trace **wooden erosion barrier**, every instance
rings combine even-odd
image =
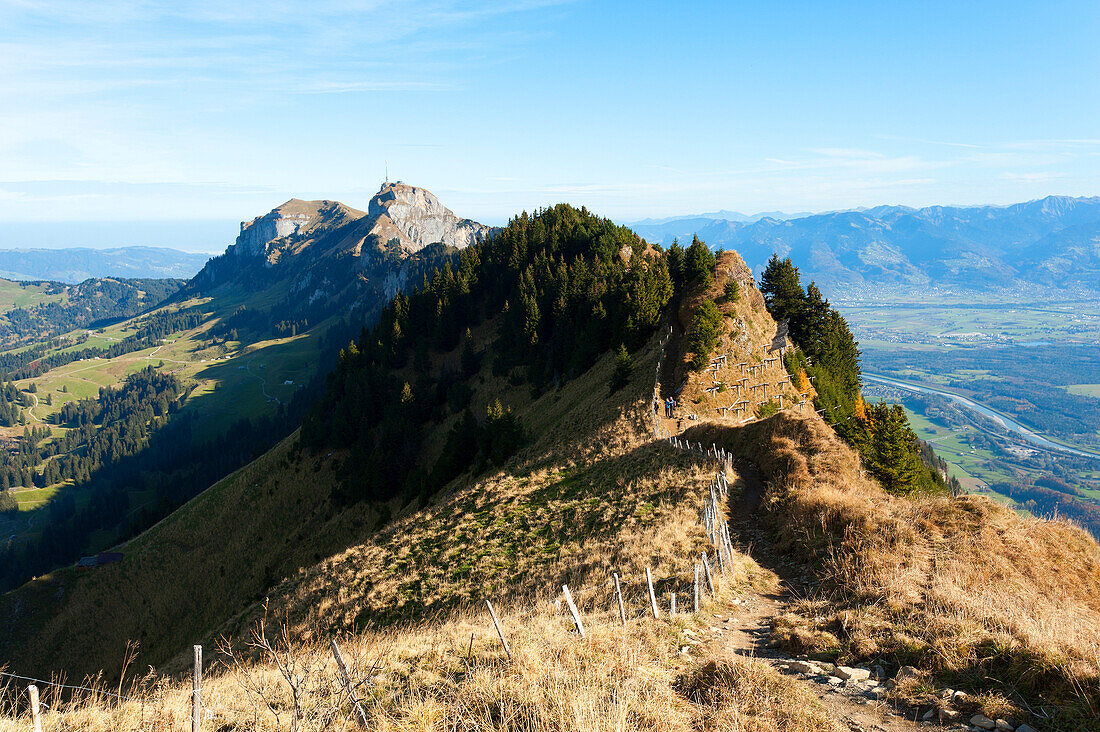
[[[695,563],[694,568],[693,599],[694,597],[694,612],[699,613],[700,595],[699,581],[700,579],[700,568],[699,563]]]
[[[334,638],[330,642],[333,655],[341,680],[341,682],[348,696],[356,715],[357,720],[364,729],[369,729],[370,725],[365,713],[358,698],[356,697],[350,675],[339,648],[335,640]],[[492,612],[491,605],[489,610]]]
[[[647,565],[646,570],[646,574],[651,605],[651,609],[653,616],[655,619],[659,617],[659,611],[654,589],[650,568]]]
[[[712,580],[711,569],[706,555],[704,552],[701,556],[702,563],[705,573],[706,582],[712,596],[712,598],[716,596],[714,585]]]
[[[512,660],[512,654],[504,635],[498,618],[490,601],[486,598],[486,603],[496,630],[504,650],[509,659]]]
[[[625,626],[626,622],[626,617],[624,604],[621,592],[619,577],[617,573],[613,573],[613,577],[617,602],[620,616],[621,624]]]

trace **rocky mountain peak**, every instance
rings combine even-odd
[[[296,255],[309,250],[319,255],[323,252],[332,254],[349,253],[357,257],[378,249],[412,254],[435,242],[462,249],[491,235],[493,229],[471,220],[458,217],[427,190],[399,182],[386,182],[371,199],[366,213],[330,200],[309,201],[291,199],[262,216],[241,224],[241,232],[236,241],[227,251],[238,257],[263,260],[271,266],[288,255]],[[318,250],[313,244],[324,241]]]
[[[315,234],[320,227],[363,217],[363,213],[337,202],[328,200],[310,201],[291,199],[266,214],[241,224],[241,231],[234,245],[227,250],[239,256],[269,258],[277,242],[306,237]]]
[[[367,215],[372,224],[370,231],[380,245],[398,244],[408,252],[415,252],[433,243],[462,248],[482,240],[491,233],[494,229],[468,219],[460,218],[447,208],[428,190],[398,182],[385,182],[369,203]]]

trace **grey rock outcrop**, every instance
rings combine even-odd
[[[379,250],[406,256],[436,243],[461,249],[484,240],[496,230],[472,220],[458,217],[427,190],[397,182],[386,182],[371,199],[366,213],[334,201],[307,201],[292,199],[264,215],[242,224],[240,234],[226,252],[247,260],[262,259],[268,266],[273,265],[288,255],[298,255],[308,250],[316,256],[349,254],[361,258]]]
[[[265,289],[270,295],[252,318],[266,318],[292,328],[313,324],[336,313],[343,315],[357,311],[362,315],[379,309],[394,296],[408,288],[414,274],[419,278],[448,256],[448,251],[469,247],[491,236],[498,230],[455,215],[429,191],[405,184],[386,182],[371,199],[365,212],[331,200],[308,201],[293,199],[242,225],[239,235],[223,256],[212,259],[186,287],[183,296],[206,294],[216,288],[240,288],[241,292],[253,294]]]
[[[367,216],[376,220],[373,229],[381,236],[389,226],[396,230],[404,248],[413,253],[435,242],[461,249],[478,242],[491,234],[494,229],[471,220],[460,218],[441,204],[437,198],[427,190],[398,182],[384,184],[379,192],[370,201]]]

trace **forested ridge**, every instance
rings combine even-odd
[[[378,324],[342,351],[335,371],[328,378],[326,392],[303,423],[302,440],[308,447],[335,446],[352,448],[345,470],[345,500],[385,500],[400,494],[410,497],[427,494],[475,462],[501,461],[523,441],[523,429],[503,406],[495,404],[478,416],[470,410],[471,388],[464,382],[481,368],[481,359],[490,356],[493,373],[508,377],[514,388],[526,385],[537,392],[572,378],[592,365],[599,355],[619,345],[635,349],[654,331],[673,292],[666,260],[626,228],[564,204],[514,218],[496,237],[465,249],[407,295],[398,295],[381,314]],[[436,466],[418,465],[426,423],[437,423],[449,414],[462,415]],[[446,353],[460,349],[459,368],[434,367],[430,353]],[[470,333],[492,318],[496,324],[487,344],[475,342]]]
[[[74,330],[92,326],[101,321],[117,320],[132,317],[159,304],[179,290],[186,282],[176,279],[91,279],[74,286],[48,282],[17,283],[23,285],[32,284],[44,286],[48,295],[65,294],[64,300],[44,302],[28,307],[15,307],[8,310],[0,317],[0,342],[8,347],[28,341],[39,341]]]
[[[491,239],[459,251],[440,249],[408,269],[421,273],[418,286],[393,298],[376,317],[362,314],[360,336],[340,350],[332,369],[269,419],[241,419],[212,449],[192,418],[178,412],[187,386],[150,368],[131,376],[120,389],[101,391],[100,398],[68,405],[58,414],[69,434],[49,441],[41,431],[28,431],[19,448],[4,457],[0,477],[12,486],[72,483],[48,506],[47,529],[39,541],[11,550],[0,561],[3,587],[138,533],[212,483],[259,455],[300,423],[302,446],[315,450],[348,448],[336,500],[345,502],[423,499],[465,471],[501,464],[531,437],[503,399],[475,405],[469,380],[485,368],[515,389],[527,389],[535,396],[577,377],[605,353],[617,351],[613,391],[631,378],[631,354],[653,334],[675,298],[711,281],[716,256],[700,241],[664,252],[647,244],[627,228],[564,204],[514,218]],[[864,454],[869,469],[891,490],[944,489],[942,476],[920,459],[923,449],[897,407],[863,404],[859,394],[859,350],[845,322],[812,285],[803,290],[790,260],[769,267],[760,287],[775,318],[790,320],[791,335],[801,347],[786,360],[796,379],[812,377],[828,421]],[[116,355],[153,346],[170,333],[195,327],[211,317],[205,305],[146,315],[135,333],[103,352],[92,349],[15,358],[13,378],[25,378],[79,357]],[[239,309],[209,333],[214,339],[310,324],[283,318],[289,311]],[[705,299],[688,334],[687,348],[705,361],[711,349]],[[426,437],[449,419],[453,422],[436,460],[422,462]],[[355,324],[354,316],[330,330],[329,343]],[[0,382],[0,393],[14,403],[23,397]],[[134,494],[145,494],[145,501],[133,506]],[[724,295],[737,298],[736,283]]]

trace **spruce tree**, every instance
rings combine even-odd
[[[763,296],[768,310],[777,321],[787,319],[793,324],[802,322],[805,295],[800,282],[800,273],[789,258],[780,260],[777,254],[773,254],[766,267],[759,284],[759,289]],[[792,334],[798,339],[798,330]]]
[[[872,455],[869,466],[872,472],[883,484],[886,489],[895,493],[907,493],[917,488],[923,467],[916,449],[916,437],[909,427],[904,410],[900,405],[878,404],[869,409],[872,425],[871,445]]]
[[[613,393],[626,386],[630,381],[633,371],[633,364],[631,356],[624,345],[620,345],[616,352],[615,363],[615,367],[610,384],[610,391]]]
[[[716,261],[715,256],[703,242],[696,236],[685,254],[685,279],[687,283],[708,286],[713,280],[713,271]]]

